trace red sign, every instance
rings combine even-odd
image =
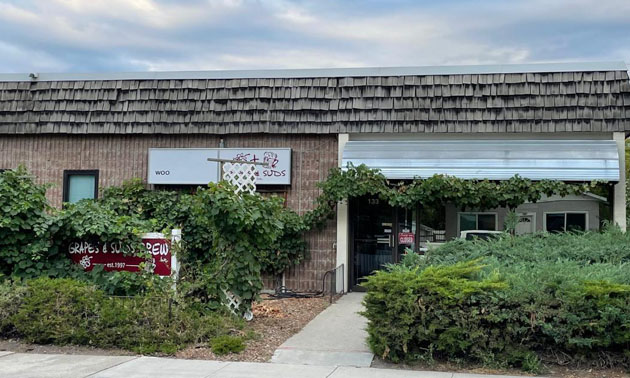
[[[97,265],[103,265],[105,271],[127,271],[136,272],[140,271],[140,264],[145,262],[145,268],[160,276],[171,276],[171,244],[169,240],[159,236],[162,234],[148,234],[142,238],[142,242],[152,257],[148,260],[142,257],[131,256],[136,251],[129,246],[122,245],[121,243],[103,243],[95,245],[88,242],[74,242],[69,245],[68,251],[73,262],[81,265],[85,271],[90,271]]]
[[[401,244],[406,245],[410,245],[414,244],[415,238],[415,237],[414,233],[408,232],[400,232],[398,235],[398,243]]]

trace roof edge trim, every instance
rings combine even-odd
[[[62,81],[82,81],[101,80],[105,81],[120,80],[166,80],[221,79],[258,79],[293,78],[349,77],[386,76],[415,76],[438,75],[531,73],[628,71],[628,67],[621,61],[603,62],[547,63],[519,64],[475,65],[432,66],[384,67],[332,68],[290,69],[236,70],[182,71],[117,72],[88,73],[38,73],[34,75],[27,73],[0,73],[0,81],[5,82]]]

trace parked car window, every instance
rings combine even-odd
[[[583,231],[587,229],[587,213],[583,212],[577,212],[579,213],[571,212],[568,213],[564,212],[558,213],[548,213],[545,215],[546,231],[551,232],[576,231]]]

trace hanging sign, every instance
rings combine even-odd
[[[398,235],[398,243],[402,245],[413,245],[415,240],[415,236],[414,233],[410,232],[399,232]]]
[[[182,148],[178,149],[158,148],[150,148],[148,162],[148,184],[183,184],[205,185],[211,182],[218,182],[220,177],[220,163],[208,161],[207,158],[223,159],[247,162],[267,163],[266,166],[256,164],[256,185],[291,185],[291,148]]]
[[[140,271],[141,264],[144,263],[144,268],[160,276],[171,276],[171,242],[160,233],[149,233],[142,236],[142,243],[151,256],[150,259],[129,255],[134,253],[135,249],[130,246],[115,242],[105,243],[92,243],[85,241],[71,242],[68,248],[68,252],[72,261],[82,266],[85,271],[91,271],[96,265],[102,265],[105,271],[125,271],[136,272]]]

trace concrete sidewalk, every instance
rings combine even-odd
[[[428,372],[385,369],[346,367],[235,362],[229,362],[198,360],[187,360],[166,358],[122,356],[59,355],[0,352],[0,377],[7,378],[126,378],[251,378],[391,378],[507,378],[507,376],[478,375],[441,372]]]
[[[341,366],[370,367],[373,356],[366,342],[367,336],[366,328],[367,320],[357,313],[364,309],[362,303],[364,293],[351,292],[345,295],[318,315],[299,332],[283,343],[275,352],[271,360],[271,363],[316,365],[327,366]]]

